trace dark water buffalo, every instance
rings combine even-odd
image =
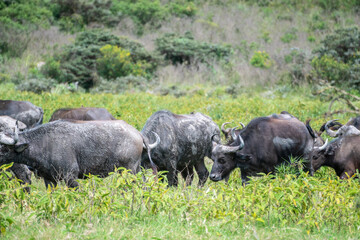
[[[8,170],[10,170],[14,173],[15,177],[21,180],[23,184],[26,183],[31,184],[31,172],[26,165],[23,164],[13,163],[13,166]],[[10,135],[14,133],[14,129],[16,126],[16,120],[8,116],[0,116],[0,134],[3,134]],[[26,125],[18,120],[18,127],[20,131],[21,131],[26,129]],[[5,164],[5,160],[4,162],[0,157],[0,165],[1,165]],[[26,188],[27,191],[30,191],[30,188]]]
[[[326,131],[330,136],[337,137],[329,143],[326,141],[324,145],[320,147],[315,147],[311,155],[311,160],[312,170],[314,170],[310,172],[311,176],[316,171],[322,166],[328,166],[333,168],[338,176],[342,179],[350,177],[356,173],[356,170],[360,170],[360,131],[353,125],[345,125],[340,128],[335,132],[335,131],[329,129],[328,125],[330,125],[334,122],[333,120],[328,122],[325,126]]]
[[[261,172],[266,173],[273,172],[276,166],[286,161],[291,157],[303,157],[307,160],[311,151],[312,151],[316,136],[311,132],[306,125],[294,117],[283,116],[283,114],[275,115],[274,114],[269,116],[256,118],[251,121],[241,132],[233,143],[223,145],[213,142],[213,148],[211,157],[214,162],[210,175],[210,179],[214,181],[219,181],[228,177],[231,172],[238,166],[241,171],[241,176],[244,184],[247,181],[249,176],[253,176]]]
[[[169,185],[173,186],[178,184],[178,172],[182,175],[188,185],[193,181],[193,170],[194,166],[199,178],[199,185],[202,186],[206,181],[209,174],[204,162],[204,156],[210,157],[212,145],[212,137],[216,143],[220,143],[220,131],[218,126],[213,122],[211,118],[200,113],[194,113],[186,115],[180,115],[174,114],[169,111],[158,111],[151,116],[147,121],[141,132],[142,134],[146,136],[153,142],[155,138],[151,132],[159,133],[161,141],[159,145],[151,151],[151,156],[160,171],[168,171],[167,176]],[[145,155],[141,164],[145,167],[148,161]]]
[[[2,100],[0,100],[0,101],[0,116],[5,115],[9,116],[24,123],[27,127],[27,128],[31,128],[39,125],[42,124],[43,120],[43,109],[32,104],[32,103],[25,101]]]
[[[150,154],[150,148],[157,146],[149,144],[147,139],[140,134],[136,129],[122,120],[112,121],[64,121],[60,120],[45,124],[35,128],[22,132],[15,131],[14,136],[8,136],[4,134],[0,134],[0,158],[18,163],[25,164],[37,170],[38,175],[43,178],[47,187],[51,184],[56,185],[57,181],[64,179],[68,187],[78,187],[77,178],[84,178],[86,174],[98,175],[104,178],[110,172],[114,171],[114,168],[123,167],[130,169],[133,173],[137,173],[140,169],[141,158],[143,154]]]
[[[64,108],[56,110],[52,115],[49,121],[53,121],[63,119],[84,120],[82,121],[97,120],[116,120],[105,108],[83,107],[79,108]]]

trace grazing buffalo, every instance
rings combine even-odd
[[[31,128],[39,125],[42,124],[43,120],[43,109],[32,104],[32,103],[25,101],[2,100],[0,100],[0,101],[0,116],[4,115],[9,116],[24,123],[27,127],[27,128]]]
[[[315,142],[316,136],[306,125],[294,117],[282,116],[285,114],[274,114],[269,116],[256,118],[251,121],[241,132],[238,136],[232,136],[237,138],[231,144],[223,145],[213,142],[213,148],[211,157],[214,162],[210,175],[210,179],[214,181],[219,181],[228,177],[231,172],[238,166],[241,171],[241,175],[243,183],[247,181],[249,176],[253,176],[261,172],[266,173],[273,172],[276,166],[290,159],[290,157],[303,157],[307,160]]]
[[[31,172],[26,165],[22,164],[14,163],[12,167],[9,168],[14,174],[16,178],[21,180],[23,185],[25,183],[31,184]],[[16,120],[8,116],[0,116],[0,134],[4,134],[9,135],[13,134],[14,130],[16,126]],[[26,129],[26,125],[18,120],[18,127],[21,131],[25,129]],[[1,165],[5,164],[5,160],[4,162],[2,158],[0,158],[0,165]],[[26,191],[30,191],[30,187],[29,189],[27,186]]]
[[[65,180],[68,187],[78,187],[76,179],[86,177],[87,174],[99,175],[101,177],[105,177],[116,168],[123,167],[130,169],[133,173],[137,173],[140,169],[140,163],[143,154],[150,154],[150,150],[158,144],[158,141],[152,145],[133,127],[122,120],[112,121],[64,121],[60,120],[45,124],[35,128],[19,133],[17,128],[13,135],[0,134],[0,158],[9,161],[25,164],[37,170],[38,175],[43,178],[47,187],[52,183],[55,187],[59,180]]]
[[[355,171],[360,169],[360,132],[357,128],[352,125],[345,125],[340,128],[335,132],[332,130],[330,130],[328,126],[332,124],[335,120],[330,120],[332,121],[327,122],[325,126],[326,131],[330,136],[337,137],[329,143],[326,141],[324,145],[320,147],[315,147],[311,154],[311,165],[312,165],[310,174],[312,175],[316,171],[322,166],[328,166],[333,168],[338,176],[342,179],[350,177],[357,172]]]
[[[213,122],[211,118],[200,113],[193,113],[186,115],[178,115],[165,110],[154,113],[148,120],[140,133],[146,136],[153,142],[155,137],[150,132],[155,132],[160,135],[161,143],[151,151],[151,156],[160,171],[167,171],[167,178],[170,186],[176,186],[178,183],[178,173],[181,173],[187,184],[190,185],[193,179],[193,170],[194,166],[199,178],[199,185],[202,186],[206,181],[209,174],[204,162],[204,156],[210,157],[212,145],[212,137],[216,143],[220,143],[220,131],[218,126]],[[147,161],[145,154],[141,164],[146,168]]]
[[[94,120],[116,120],[105,108],[83,107],[79,108],[64,108],[56,110],[52,115],[49,121],[51,122],[56,120],[65,119],[81,120],[85,121]]]

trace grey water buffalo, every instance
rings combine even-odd
[[[337,175],[342,179],[350,177],[356,173],[356,170],[360,170],[360,131],[353,125],[344,125],[336,131],[330,130],[328,126],[335,121],[331,120],[332,121],[327,122],[325,126],[326,131],[331,137],[337,137],[330,142],[326,141],[324,145],[320,147],[315,147],[311,154],[311,165],[312,165],[310,174],[312,175],[316,171],[322,166],[328,166],[334,169]]]
[[[0,116],[4,115],[9,116],[24,123],[27,127],[27,128],[31,128],[39,125],[42,124],[43,120],[43,113],[44,113],[42,108],[38,107],[31,103],[26,101],[1,100],[0,101]]]
[[[53,121],[63,119],[84,120],[82,121],[97,120],[117,120],[104,108],[86,107],[82,107],[80,108],[62,108],[55,111],[52,115],[49,121]]]
[[[24,184],[26,183],[31,184],[31,172],[26,165],[23,164],[13,163],[12,167],[8,169],[13,172],[16,178],[21,180],[22,182],[20,183]],[[14,131],[15,126],[16,128],[16,120],[8,116],[0,116],[0,134],[4,134],[11,135]],[[18,120],[18,127],[21,131],[26,129],[26,125]],[[5,160],[4,162],[0,156],[0,165],[1,165],[5,164]],[[26,191],[30,191],[30,187],[29,189],[27,186]]]
[[[193,170],[194,166],[199,178],[199,185],[202,186],[206,181],[209,174],[204,162],[204,156],[210,157],[212,146],[212,139],[219,144],[220,140],[220,128],[213,122],[211,118],[200,113],[193,113],[186,115],[178,115],[171,112],[163,110],[155,113],[148,119],[141,132],[142,134],[146,136],[153,142],[155,137],[150,132],[155,132],[159,134],[161,141],[157,147],[151,150],[151,156],[160,171],[167,171],[168,184],[175,187],[178,183],[178,173],[180,173],[188,185],[192,183],[194,172]],[[146,169],[148,160],[144,154],[142,164]]]
[[[276,166],[290,159],[290,157],[303,157],[307,160],[315,142],[316,136],[306,125],[294,117],[273,114],[269,116],[256,118],[249,122],[249,124],[240,132],[235,141],[227,145],[223,145],[213,142],[213,148],[211,157],[214,162],[210,175],[210,179],[214,181],[219,181],[227,178],[232,171],[236,168],[240,168],[243,183],[247,182],[249,176],[253,176],[261,172],[266,173],[273,172]],[[307,167],[310,167],[308,163]]]
[[[17,128],[13,135],[0,134],[0,158],[18,163],[25,164],[37,170],[38,175],[43,178],[46,186],[53,185],[55,186],[59,180],[65,180],[68,187],[78,187],[76,179],[86,177],[87,174],[99,175],[101,177],[105,177],[116,168],[123,167],[129,169],[136,174],[140,169],[141,158],[143,154],[150,154],[150,149],[158,144],[158,140],[155,144],[149,144],[147,139],[141,135],[139,131],[122,120],[108,121],[66,121],[60,120],[41,125],[38,127],[19,133]]]

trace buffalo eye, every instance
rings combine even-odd
[[[221,158],[217,161],[221,164],[225,164],[225,159],[223,158]]]
[[[314,160],[318,159],[318,157],[319,156],[315,155],[313,157]]]

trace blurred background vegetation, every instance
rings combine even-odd
[[[339,1],[335,0],[227,0],[223,1],[185,0],[166,1],[148,0],[5,0],[0,2],[0,83],[11,83],[19,90],[39,93],[59,90],[120,93],[127,91],[146,91],[163,94],[179,94],[174,89],[183,89],[194,84],[210,87],[229,86],[229,93],[235,93],[242,88],[260,86],[265,87],[306,85],[312,87],[325,82],[355,92],[360,91],[360,63],[359,18],[360,0]]]

